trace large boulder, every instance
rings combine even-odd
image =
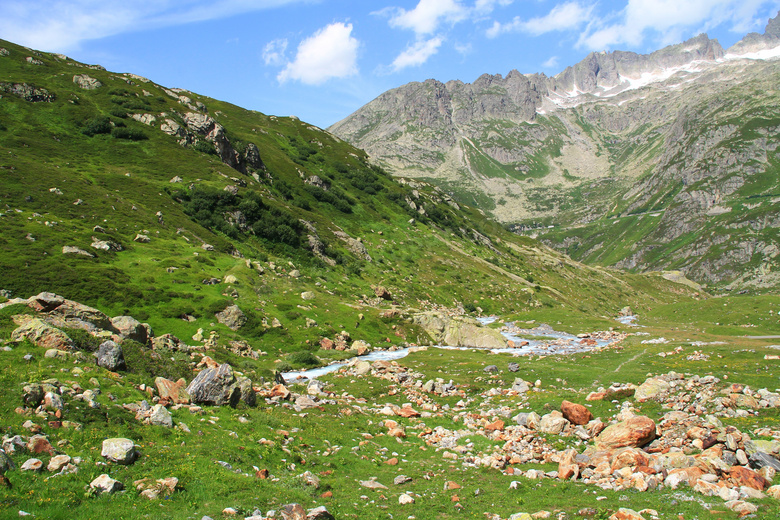
[[[593,418],[592,414],[589,409],[582,405],[570,402],[571,401],[564,400],[561,405],[561,412],[566,419],[573,424],[578,425],[587,425]]]
[[[109,461],[124,465],[128,465],[133,463],[137,459],[138,455],[134,442],[126,438],[110,438],[103,441],[101,455],[109,460]]]
[[[93,90],[98,88],[102,86],[101,82],[95,78],[91,77],[86,74],[82,74],[78,75],[73,75],[73,82],[81,88],[85,90]]]
[[[108,340],[100,344],[99,349],[96,355],[97,360],[97,365],[108,370],[113,372],[126,369],[126,365],[123,353],[122,348],[113,341]]]
[[[506,339],[496,330],[484,327],[476,320],[464,317],[452,318],[441,313],[432,311],[414,315],[413,319],[415,323],[421,326],[429,335],[434,343],[450,346],[476,348],[497,349],[506,347]]]
[[[131,316],[118,316],[111,319],[111,322],[113,326],[123,338],[132,340],[145,345],[151,339],[149,336],[147,327]]]
[[[18,342],[26,339],[37,346],[48,349],[67,350],[73,349],[74,345],[72,340],[63,332],[38,318],[32,318],[12,332],[11,339]]]
[[[625,447],[641,447],[654,439],[656,435],[656,426],[653,420],[645,416],[634,416],[624,421],[608,426],[595,440],[597,449],[602,450],[607,450]]]
[[[187,393],[191,396],[192,402],[217,406],[228,405],[235,407],[241,398],[241,390],[233,373],[232,367],[226,363],[216,368],[207,368],[201,371],[186,389]]]
[[[246,324],[247,320],[246,316],[237,305],[230,305],[222,311],[215,314],[215,316],[219,322],[225,325],[232,330],[236,331]]]
[[[671,385],[667,382],[661,379],[655,378],[649,378],[637,388],[634,395],[637,400],[641,402],[666,394],[671,389]]]

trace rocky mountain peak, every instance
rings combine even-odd
[[[770,18],[765,28],[765,35],[772,36],[780,38],[780,12],[773,18]]]

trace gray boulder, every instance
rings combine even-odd
[[[109,460],[109,461],[124,465],[128,465],[133,463],[137,459],[138,455],[134,442],[126,438],[110,438],[103,441],[101,455]]]
[[[228,363],[220,365],[218,368],[207,368],[201,371],[186,389],[191,398],[193,403],[205,404],[219,406],[228,405],[235,407],[241,398],[241,390],[233,373],[232,367]]]
[[[126,366],[121,346],[117,345],[114,341],[108,340],[100,345],[97,355],[97,365],[110,371],[114,372],[120,370],[125,370]]]
[[[225,325],[232,330],[236,331],[246,324],[247,320],[246,316],[237,305],[231,305],[215,315],[215,316],[219,322]]]
[[[150,340],[148,328],[131,316],[118,316],[111,319],[112,324],[123,338],[132,340],[142,344],[146,344]]]
[[[93,90],[98,88],[102,86],[102,83],[98,80],[85,74],[79,75],[74,75],[73,82],[81,88],[87,90]]]
[[[153,425],[162,426],[169,428],[173,427],[173,422],[172,417],[170,413],[164,405],[158,404],[153,407],[149,416],[149,424]]]

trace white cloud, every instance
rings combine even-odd
[[[408,67],[423,65],[430,57],[437,53],[443,41],[442,37],[436,37],[428,40],[424,40],[418,41],[408,47],[393,61],[392,66],[396,72]]]
[[[702,32],[725,23],[731,25],[731,30],[741,33],[748,27],[756,27],[757,14],[764,4],[773,4],[764,0],[629,0],[624,9],[609,16],[616,21],[606,19],[596,20],[580,37],[578,46],[593,50],[609,49],[621,45],[640,46],[648,35],[661,44],[668,44],[690,35]]]
[[[265,65],[276,66],[285,65],[286,59],[285,55],[288,44],[288,39],[276,39],[269,42],[264,46],[262,55]]]
[[[277,77],[281,84],[289,80],[297,80],[310,85],[318,85],[332,78],[342,78],[357,74],[357,52],[360,44],[358,40],[350,35],[354,26],[342,22],[330,24],[302,42],[298,47],[296,56],[294,61],[287,64]]]
[[[79,48],[80,42],[146,29],[174,26],[189,23],[224,18],[243,13],[258,11],[304,0],[297,0],[95,0],[3,0],[2,5],[3,14],[0,18],[0,32],[4,39],[42,50],[65,52]]]
[[[418,35],[427,35],[435,32],[442,21],[454,23],[464,20],[468,17],[469,11],[456,0],[420,0],[416,7],[408,11],[402,8],[394,9],[395,14],[391,17],[389,22],[391,27],[412,30]]]
[[[489,13],[493,11],[497,5],[504,7],[510,5],[514,0],[476,0],[474,10],[478,13],[485,14]]]
[[[568,2],[563,4],[556,5],[547,15],[524,20],[520,17],[515,17],[511,22],[503,24],[496,22],[487,30],[486,34],[489,38],[493,38],[503,33],[512,32],[521,32],[536,36],[555,31],[563,31],[575,29],[587,23],[591,16],[594,6],[583,6],[578,2]]]
[[[559,61],[559,57],[557,56],[552,56],[552,57],[545,61],[542,65],[543,68],[548,69],[552,69],[558,67]]]

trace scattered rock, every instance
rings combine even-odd
[[[101,455],[109,460],[109,461],[124,465],[132,464],[138,457],[138,453],[132,440],[125,438],[110,438],[103,441]]]
[[[569,401],[564,400],[561,405],[561,411],[564,417],[571,423],[577,425],[584,425],[591,421],[593,418],[592,414],[589,409],[582,405],[573,403]]]
[[[596,439],[596,448],[605,450],[623,447],[641,447],[654,439],[656,435],[656,426],[651,418],[644,416],[636,416],[607,427]]]
[[[102,474],[90,483],[90,488],[97,494],[107,493],[110,494],[124,489],[124,485],[120,482],[112,478],[107,474]]]
[[[102,83],[100,81],[85,74],[79,75],[73,75],[73,82],[81,88],[87,90],[93,90],[98,88],[102,86]]]
[[[237,305],[231,305],[215,315],[218,321],[232,330],[236,331],[245,325],[248,320],[246,316]]]
[[[126,365],[123,353],[122,348],[113,341],[109,340],[102,342],[96,355],[97,365],[108,370],[113,372],[126,369]]]

